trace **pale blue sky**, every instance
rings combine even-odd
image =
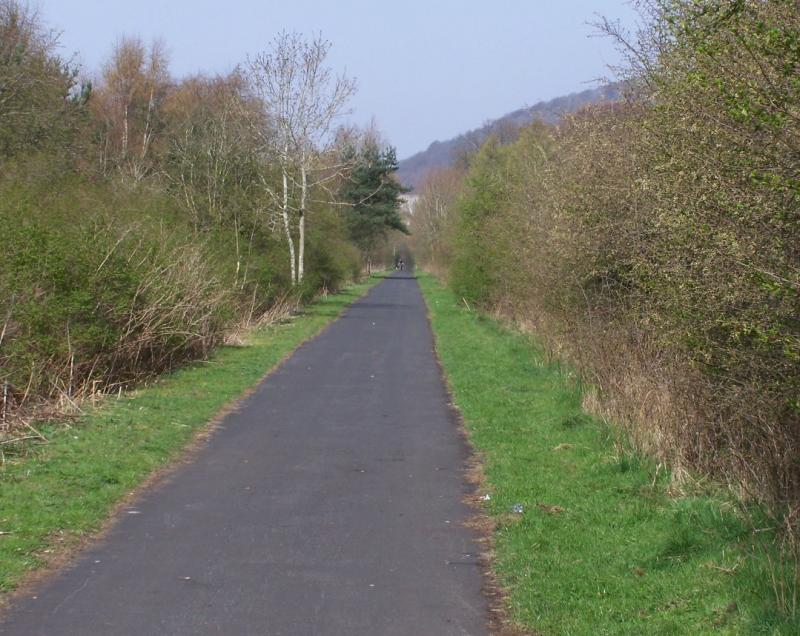
[[[177,77],[201,71],[228,72],[248,54],[267,48],[274,35],[282,29],[321,33],[334,44],[329,61],[358,79],[359,91],[354,99],[352,120],[364,124],[374,117],[401,159],[426,147],[433,140],[446,139],[523,106],[593,86],[592,80],[608,74],[607,66],[618,61],[614,45],[605,38],[590,37],[594,31],[588,24],[598,13],[633,25],[634,11],[625,0],[565,0],[559,3],[540,0],[406,0],[398,2],[359,0],[125,0],[37,0],[47,24],[62,31],[63,54],[76,53],[88,73],[96,71],[109,54],[114,41],[122,35],[139,35],[144,39],[163,38],[170,53],[172,74]]]

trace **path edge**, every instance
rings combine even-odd
[[[415,280],[425,305],[425,310],[431,336],[432,351],[447,397],[447,405],[450,416],[457,430],[467,454],[464,464],[464,479],[469,486],[470,491],[462,499],[469,506],[471,513],[470,518],[463,525],[472,530],[481,549],[479,560],[482,573],[482,593],[488,603],[487,620],[490,636],[540,636],[538,632],[528,630],[512,618],[510,607],[510,591],[501,584],[495,568],[496,556],[494,535],[498,525],[486,511],[482,503],[482,496],[490,492],[484,468],[484,457],[474,444],[470,430],[462,413],[456,404],[454,398],[455,393],[439,354],[437,333],[434,328],[428,300],[416,275]]]
[[[196,460],[226,419],[240,410],[244,404],[261,386],[267,379],[280,370],[297,351],[321,336],[350,311],[354,304],[369,296],[375,288],[384,283],[385,279],[375,283],[342,309],[338,315],[320,327],[318,331],[303,339],[238,396],[224,405],[208,420],[194,431],[189,439],[175,451],[175,455],[164,465],[151,472],[135,487],[109,508],[107,515],[97,530],[78,535],[70,535],[66,541],[59,544],[57,538],[44,546],[36,556],[43,561],[41,565],[23,575],[14,589],[5,593],[0,593],[0,626],[17,600],[23,597],[33,595],[52,578],[69,570],[86,550],[103,541],[121,520],[125,509],[132,507],[146,495],[166,484],[180,469]]]

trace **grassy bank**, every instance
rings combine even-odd
[[[485,463],[486,510],[495,523],[496,567],[502,584],[508,589],[512,616],[527,628],[546,634],[796,634],[800,628],[793,600],[792,575],[781,576],[769,523],[707,485],[677,492],[667,471],[635,456],[609,426],[583,413],[581,390],[567,369],[547,363],[528,336],[504,329],[494,321],[469,310],[429,276],[419,278],[427,300],[441,360],[474,445]],[[509,512],[516,503],[523,505],[523,514]]]
[[[222,347],[208,362],[194,364],[162,378],[157,383],[103,404],[69,426],[59,423],[43,429],[49,443],[6,452],[0,475],[0,592],[13,590],[23,577],[102,526],[113,506],[155,471],[173,461],[197,432],[304,341],[317,333],[380,278],[374,277],[363,283],[317,301],[292,321],[251,332],[244,346]]]

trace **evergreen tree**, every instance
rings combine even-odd
[[[390,230],[396,230],[408,235],[408,229],[400,216],[401,195],[408,191],[393,177],[398,168],[395,148],[389,146],[382,148],[375,142],[369,141],[360,149],[353,152],[355,166],[343,188],[342,199],[351,205],[347,218],[349,232],[353,241],[359,248],[369,268],[374,251]]]

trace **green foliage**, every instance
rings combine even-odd
[[[322,289],[334,291],[360,273],[358,251],[349,241],[340,216],[331,210],[320,210],[308,236],[307,279],[302,289],[293,291],[286,262],[284,242],[265,227],[262,218],[235,211],[232,200],[215,221],[199,229],[193,216],[173,198],[156,190],[94,182],[74,172],[63,172],[56,180],[48,176],[54,164],[46,158],[6,165],[7,181],[0,184],[0,224],[6,228],[0,258],[0,331],[5,326],[0,359],[0,383],[9,383],[13,403],[28,398],[80,395],[84,391],[130,382],[164,371],[188,360],[205,357],[234,325],[267,311],[273,302],[295,292],[308,301]]]
[[[342,199],[350,204],[346,217],[351,239],[368,259],[380,240],[386,237],[388,231],[393,230],[408,234],[408,230],[400,215],[401,195],[406,191],[393,176],[398,168],[395,149],[391,147],[381,148],[376,142],[368,140],[361,149],[348,151],[355,164],[342,189]]]
[[[15,0],[0,0],[0,109],[0,160],[32,151],[61,151],[65,143],[74,142],[77,128],[82,119],[88,88],[84,87],[76,95],[76,73],[67,62],[56,55],[57,39],[39,24],[34,14],[23,5]]]
[[[490,137],[471,161],[470,169],[466,179],[467,189],[461,202],[459,226],[456,238],[456,250],[451,269],[451,283],[456,292],[468,300],[488,306],[497,301],[502,285],[503,276],[509,255],[503,244],[498,241],[494,231],[501,208],[508,197],[508,184],[506,172],[508,168],[509,152],[495,137]]]
[[[187,358],[202,357],[218,342],[233,316],[232,296],[211,270],[210,246],[194,242],[191,234],[165,198],[137,192],[135,209],[126,198],[102,185],[94,185],[76,175],[66,175],[36,189],[27,184],[6,184],[0,199],[0,224],[7,229],[0,258],[0,297],[6,310],[5,336],[0,361],[0,379],[20,392],[27,390],[34,395],[51,396],[62,392],[72,395],[90,381],[127,382],[141,374],[161,371]]]
[[[791,0],[734,3],[657,0],[646,3],[652,23],[640,38],[643,48],[631,61],[630,94],[624,103],[585,109],[551,130],[536,124],[507,147],[490,140],[472,161],[457,219],[450,280],[459,296],[515,318],[537,331],[553,349],[577,362],[592,383],[601,388],[601,407],[625,424],[638,447],[682,469],[691,466],[741,486],[781,511],[793,510],[800,499],[800,188],[799,121],[796,115],[800,99],[800,8]]]
[[[349,240],[347,228],[341,217],[336,210],[320,208],[315,212],[313,225],[308,229],[308,254],[306,262],[306,274],[304,278],[302,292],[305,298],[312,298],[321,291],[334,291],[349,281],[356,280],[361,276],[361,261],[358,248]]]
[[[778,544],[781,535],[758,507],[737,502],[723,492],[698,487],[675,497],[674,482],[666,470],[623,446],[616,431],[582,411],[583,396],[574,374],[562,365],[548,363],[540,347],[526,335],[511,331],[475,312],[428,276],[419,277],[428,304],[438,353],[473,445],[481,458],[485,476],[478,493],[490,495],[482,505],[495,524],[494,551],[501,586],[508,591],[511,617],[535,633],[584,635],[609,634],[797,634],[800,618],[791,600],[799,589],[795,571],[782,559]],[[523,504],[523,514],[509,513],[514,504]]]
[[[157,42],[148,48],[137,38],[120,38],[97,86],[78,85],[71,65],[57,55],[58,36],[45,28],[37,13],[20,0],[0,0],[0,228],[0,384],[10,397],[2,402],[3,416],[26,399],[35,401],[66,395],[71,400],[88,391],[131,383],[192,359],[205,357],[231,329],[246,324],[289,295],[308,300],[321,290],[333,291],[359,273],[357,252],[348,238],[342,217],[315,200],[308,212],[306,280],[302,290],[292,286],[287,240],[276,223],[279,160],[265,150],[271,143],[264,110],[238,71],[222,77],[192,77],[179,82],[170,79],[165,51]],[[289,192],[293,216],[297,217],[297,192]],[[389,154],[380,158],[397,165]]]

